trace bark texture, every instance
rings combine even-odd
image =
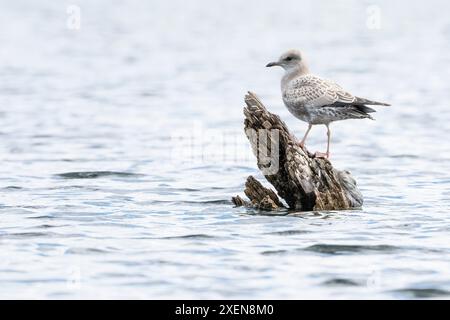
[[[244,108],[245,122],[245,131],[257,159],[258,167],[276,190],[278,195],[273,191],[264,187],[252,175],[247,179],[245,193],[250,200],[250,202],[244,200],[238,196],[232,199],[235,205],[251,206],[266,210],[274,210],[284,207],[278,196],[284,199],[289,209],[300,211],[323,210],[337,210],[361,207],[364,199],[356,186],[356,182],[348,171],[340,171],[334,168],[328,159],[315,158],[315,156],[299,146],[297,140],[289,131],[286,125],[279,116],[269,112],[255,94],[249,92],[245,98],[246,107]]]

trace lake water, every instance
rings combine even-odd
[[[274,298],[278,299],[313,298],[450,298],[450,66],[450,26],[448,1],[264,1],[166,1],[73,1],[78,8],[54,1],[0,0],[0,157],[0,298],[66,299],[79,298]],[[243,97],[247,90],[255,91],[271,111],[279,114],[298,137],[302,135],[307,125],[293,118],[283,106],[279,86],[281,71],[263,67],[290,47],[303,49],[314,73],[332,79],[359,96],[389,102],[394,106],[377,108],[376,121],[355,120],[332,124],[332,163],[337,167],[351,171],[366,199],[362,210],[269,215],[231,205],[231,197],[242,192],[247,175],[260,176],[243,132]],[[308,142],[309,149],[324,151],[326,143],[325,127],[314,127]]]

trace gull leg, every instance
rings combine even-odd
[[[330,154],[330,147],[331,135],[331,131],[329,127],[329,124],[326,125],[327,129],[327,149],[326,153],[317,152],[315,153],[315,157],[320,158],[329,158]]]
[[[304,148],[305,142],[308,135],[312,127],[312,124],[310,124],[309,123],[308,128],[303,138],[299,144],[300,147],[303,148]]]

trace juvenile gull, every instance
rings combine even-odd
[[[299,144],[303,148],[307,137],[313,125],[324,124],[327,128],[327,151],[324,153],[316,152],[316,157],[324,157],[328,158],[330,154],[330,143],[331,133],[329,125],[333,121],[349,119],[373,119],[369,113],[375,112],[375,110],[365,105],[379,105],[388,106],[390,104],[373,101],[355,96],[341,88],[340,86],[333,82],[311,74],[300,51],[296,50],[289,50],[280,57],[278,61],[267,64],[265,67],[280,66],[286,71],[281,81],[281,88],[283,101],[289,111],[297,118],[308,123],[308,128],[303,138]]]

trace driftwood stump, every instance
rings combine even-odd
[[[356,183],[349,172],[336,170],[327,159],[318,158],[299,146],[296,138],[289,131],[286,125],[279,116],[271,113],[267,110],[255,94],[249,92],[245,98],[246,107],[244,108],[245,122],[245,133],[257,158],[257,164],[267,180],[273,185],[277,192],[278,197],[273,190],[263,187],[261,183],[251,176],[247,178],[245,193],[251,202],[244,200],[239,196],[233,197],[233,203],[237,206],[250,206],[265,210],[275,210],[285,207],[278,196],[285,201],[289,209],[300,211],[323,210],[337,210],[361,207],[363,202],[362,195],[356,187]]]

